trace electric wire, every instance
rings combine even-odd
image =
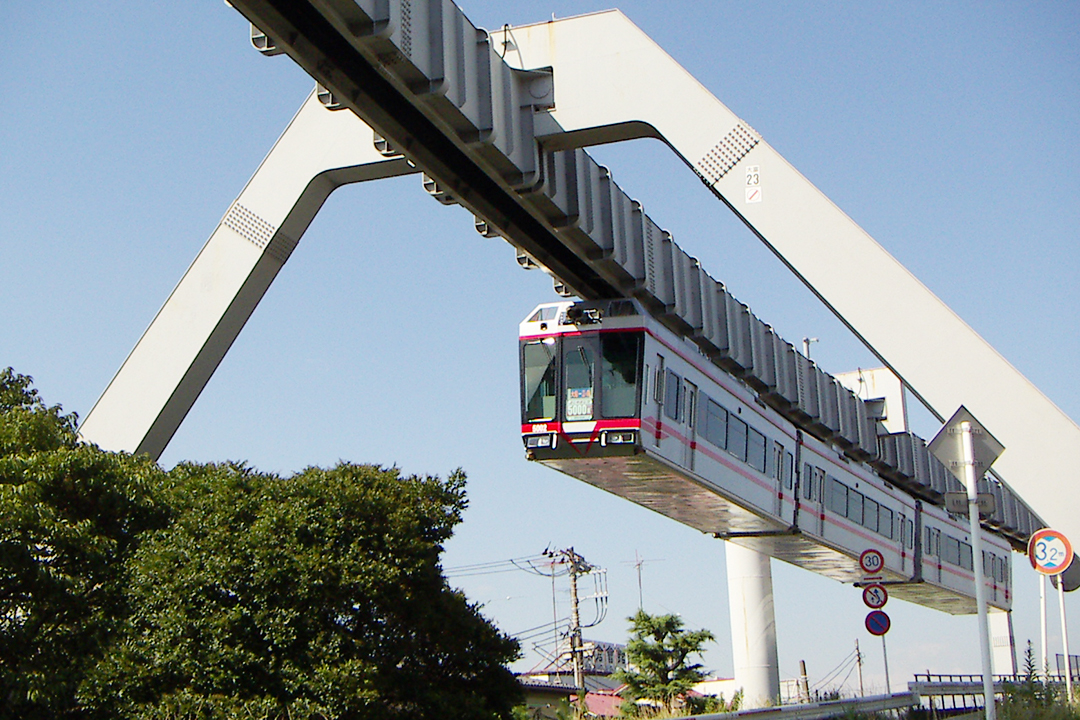
[[[842,689],[846,684],[851,675],[857,667],[857,663],[852,664],[844,678],[837,687],[838,690]]]
[[[856,651],[852,650],[849,654],[842,659],[838,665],[831,670],[810,688],[812,690],[820,689],[840,674],[847,666],[851,662],[856,659]]]

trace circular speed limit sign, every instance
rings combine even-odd
[[[859,560],[861,569],[867,574],[874,575],[880,573],[884,566],[884,559],[882,553],[873,549],[869,549],[862,552]]]
[[[1029,560],[1036,571],[1048,575],[1058,575],[1068,568],[1073,559],[1073,549],[1067,538],[1059,531],[1046,528],[1033,534],[1029,541],[1028,548]]]

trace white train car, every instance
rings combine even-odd
[[[812,422],[797,423],[798,407],[784,414],[768,396],[717,365],[696,345],[652,318],[635,300],[622,300],[550,303],[538,306],[520,326],[523,440],[528,457],[690,526],[844,582],[858,582],[864,577],[857,560],[864,550],[877,549],[885,557],[881,577],[894,596],[956,614],[975,612],[971,549],[966,519],[955,519],[931,501],[936,491],[928,487],[921,498],[906,492],[882,472],[892,468],[877,452],[847,448],[814,435]],[[1012,605],[1009,540],[984,530],[988,603],[1005,611]]]

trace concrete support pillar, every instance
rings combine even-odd
[[[770,557],[730,542],[725,542],[735,681],[743,688],[743,708],[756,708],[779,704],[780,687]]]
[[[991,612],[988,617],[991,641],[992,663],[996,674],[1014,675],[1018,673],[1015,641],[1011,613],[1012,612]]]

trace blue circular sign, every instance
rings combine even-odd
[[[891,625],[891,621],[888,615],[884,612],[880,610],[874,610],[867,615],[865,622],[866,629],[873,635],[881,636],[887,633]]]

